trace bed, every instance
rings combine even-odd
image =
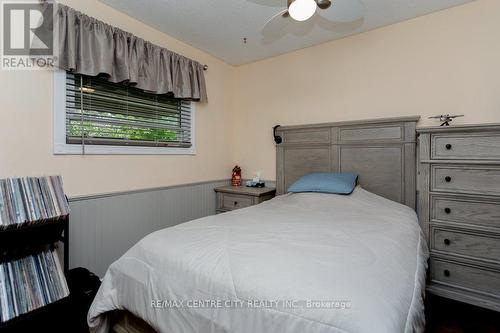
[[[122,311],[146,323],[157,332],[419,332],[424,330],[423,296],[428,250],[414,210],[415,200],[415,119],[399,118],[369,121],[288,127],[281,128],[277,133],[283,137],[283,144],[277,147],[277,188],[282,194],[289,184],[302,175],[310,172],[351,170],[360,174],[360,185],[348,196],[319,193],[284,194],[260,205],[197,220],[155,232],[146,237],[110,266],[88,315],[89,325],[94,332],[108,332],[115,324],[110,313]],[[346,138],[365,138],[352,143]]]

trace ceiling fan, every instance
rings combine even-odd
[[[290,17],[296,21],[305,21],[311,18],[315,13],[317,9],[325,10],[331,7],[333,1],[329,0],[287,0],[287,8],[281,11],[275,15],[270,18],[264,25],[264,27],[270,23],[270,22],[279,17],[287,18]]]

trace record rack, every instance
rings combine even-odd
[[[48,177],[35,177],[0,179],[0,332],[18,332],[35,329],[42,332],[48,329],[54,332],[54,320],[63,317],[70,307],[69,291],[65,277],[69,267],[69,204],[63,190],[62,179],[58,175]],[[59,263],[58,245],[62,245],[63,262]]]

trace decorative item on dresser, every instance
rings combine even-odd
[[[430,271],[427,290],[433,294],[500,311],[500,124],[485,124],[448,127],[421,128],[417,130],[419,134],[418,195],[418,213],[431,250]]]
[[[245,187],[225,186],[223,187],[219,187],[214,189],[217,194],[217,213],[221,213],[238,209],[253,206],[273,198],[276,192],[275,188],[271,188],[267,187],[261,188]]]

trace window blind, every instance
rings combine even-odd
[[[160,95],[149,93],[126,85],[112,83],[102,78],[70,73],[68,72],[66,78],[66,140],[68,144],[89,145],[172,147],[188,148],[192,146],[191,137],[191,102],[177,99],[166,95]]]

